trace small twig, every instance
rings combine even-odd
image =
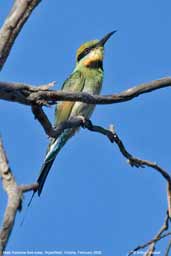
[[[2,227],[0,231],[0,255],[2,255],[5,249],[10,235],[15,221],[16,214],[18,210],[21,210],[23,193],[29,191],[36,189],[38,186],[38,184],[24,185],[18,186],[13,175],[11,170],[8,164],[8,162],[3,146],[1,139],[0,142],[0,176],[2,180],[4,190],[6,191],[8,198],[8,200],[3,220]]]
[[[46,91],[55,86],[56,82],[57,81],[53,81],[47,84],[42,85],[34,87],[32,88],[36,91],[40,91],[38,90],[45,91]]]
[[[77,101],[92,104],[114,104],[128,101],[133,99],[142,94],[147,93],[163,88],[170,87],[171,85],[171,77],[166,77],[158,80],[152,81],[132,87],[124,91],[117,94],[105,95],[104,96],[100,95],[93,95],[86,93],[77,93],[69,92],[65,91],[45,90],[40,87],[36,87],[20,83],[0,82],[0,99],[5,100],[16,102],[27,105],[37,105],[44,106],[49,105],[56,104],[57,101]]]
[[[169,256],[169,253],[171,249],[171,241],[170,239],[168,245],[166,249],[165,256]]]
[[[151,256],[155,249],[155,244],[160,240],[166,237],[167,236],[171,235],[171,232],[166,232],[168,233],[163,234],[167,229],[168,231],[169,218],[168,211],[166,214],[166,219],[165,217],[164,223],[157,234],[156,233],[155,237],[151,240],[142,245],[137,246],[135,249],[129,252],[128,256],[135,254],[138,250],[143,249],[150,245],[149,249],[145,254],[144,256]]]
[[[39,186],[38,183],[34,183],[32,184],[20,185],[18,186],[19,188],[22,192],[23,193],[30,192],[31,191],[35,191],[38,187]]]
[[[127,255],[129,256],[135,254],[135,252],[141,249],[143,249],[150,245],[150,244],[155,243],[164,238],[171,235],[171,232],[168,232],[155,239],[153,239],[150,241],[142,245],[138,246],[132,251]],[[150,256],[153,254],[148,254],[144,253],[146,254],[143,256]],[[152,252],[151,250],[147,252],[148,253],[154,253],[154,249]]]

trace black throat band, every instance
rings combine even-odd
[[[99,67],[102,71],[103,69],[103,62],[101,60],[98,60],[94,61],[89,62],[89,64],[87,65],[85,65],[89,68],[95,69],[99,69]]]

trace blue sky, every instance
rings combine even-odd
[[[43,191],[41,198],[35,198],[28,212],[24,225],[19,227],[25,211],[18,215],[7,249],[12,250],[91,250],[101,250],[103,256],[126,255],[129,250],[142,243],[152,238],[163,222],[167,205],[165,192],[167,187],[160,175],[150,168],[138,169],[129,167],[116,146],[109,143],[106,138],[101,135],[82,130],[75,137],[70,140],[56,160]],[[171,4],[169,0],[120,1],[105,0],[101,2],[96,0],[83,2],[77,0],[68,2],[43,0],[36,9],[18,37],[9,57],[0,75],[0,80],[24,82],[37,85],[57,80],[56,90],[60,88],[63,82],[72,71],[75,64],[75,51],[83,42],[101,37],[116,28],[118,32],[110,40],[106,46],[104,66],[105,74],[102,93],[106,94],[119,92],[140,83],[170,75],[171,68],[170,61],[170,52],[171,38],[170,34],[171,20],[170,12]],[[145,95],[126,103],[111,105],[97,106],[92,118],[93,123],[108,127],[112,122],[130,152],[138,157],[155,161],[169,172],[171,167],[170,162],[171,141],[170,136],[171,125],[169,113],[171,92],[168,88]],[[29,107],[7,102],[1,101],[0,106],[1,125],[0,130],[12,169],[18,183],[31,183],[35,181],[45,154],[48,139],[39,124],[34,119]],[[4,20],[11,6],[13,1],[0,0],[0,24]],[[1,219],[5,203],[5,195],[1,188],[0,193],[2,198],[0,212]],[[163,255],[167,239],[158,244],[157,250]],[[31,194],[25,194],[23,208],[25,209]],[[46,110],[52,121],[54,106]]]

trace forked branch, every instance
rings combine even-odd
[[[139,250],[143,249],[149,246],[148,252],[147,250],[144,254],[144,256],[152,256],[154,254],[156,243],[166,237],[171,235],[171,232],[166,232],[168,233],[164,232],[167,231],[169,227],[169,222],[170,218],[167,210],[166,215],[166,216],[163,224],[159,231],[152,240],[149,241],[144,244],[138,246],[133,250],[129,252],[128,256],[130,256],[134,254]]]
[[[3,146],[1,138],[0,140],[0,176],[2,180],[3,187],[6,193],[7,193],[8,199],[6,208],[3,219],[2,227],[0,231],[0,255],[2,255],[4,250],[6,246],[11,232],[13,227],[17,211],[22,209],[22,196],[24,192],[30,191],[35,189],[39,186],[36,184],[24,185],[18,186],[13,175],[8,163],[8,162]]]

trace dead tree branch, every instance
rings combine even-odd
[[[171,195],[171,176],[165,170],[155,163],[147,160],[143,160],[135,157],[127,151],[122,141],[117,134],[112,126],[108,129],[106,129],[100,126],[95,125],[94,126],[90,120],[86,119],[82,116],[80,116],[74,117],[68,120],[61,123],[61,124],[54,128],[53,127],[50,122],[47,116],[40,106],[33,106],[32,109],[33,113],[35,117],[39,122],[43,128],[46,134],[50,137],[57,138],[65,129],[74,128],[82,126],[82,127],[94,132],[97,132],[106,136],[112,143],[115,142],[119,148],[119,149],[123,156],[127,159],[129,164],[133,167],[143,167],[147,166],[152,168],[161,174],[163,178],[167,181],[168,187],[167,191],[168,195],[167,194],[168,200],[168,212],[171,219],[171,214],[170,216],[171,211],[170,207],[171,203],[170,201]]]
[[[128,152],[123,143],[117,134],[112,126],[108,129],[106,129],[100,126],[95,125],[94,126],[90,120],[86,119],[82,116],[77,116],[70,119],[61,123],[57,127],[53,128],[47,116],[41,107],[34,105],[36,106],[32,106],[32,109],[35,119],[37,119],[43,128],[46,134],[50,137],[57,138],[65,129],[74,128],[82,126],[82,127],[94,132],[97,132],[106,136],[112,143],[115,142],[119,148],[124,157],[127,159],[129,164],[133,167],[143,167],[147,166],[153,168],[163,176],[169,185],[168,194],[171,196],[169,191],[171,186],[171,178],[169,174],[162,168],[158,165],[157,164],[147,160],[138,159]]]
[[[5,63],[16,38],[21,30],[23,26],[31,14],[35,7],[39,4],[41,0],[15,0],[14,4],[0,31],[0,71]]]
[[[10,168],[8,162],[3,146],[1,139],[0,141],[0,176],[2,180],[3,187],[7,194],[8,198],[8,200],[6,208],[3,219],[2,227],[0,231],[0,255],[2,255],[4,250],[6,246],[13,227],[15,220],[16,214],[18,210],[21,210],[23,193],[29,191],[33,190],[39,186],[36,184],[25,185],[19,186],[17,184]]]
[[[104,96],[100,95],[93,95],[86,93],[77,93],[62,91],[48,90],[50,86],[54,86],[54,81],[43,88],[39,86],[37,87],[21,83],[0,82],[0,99],[5,100],[11,101],[27,105],[41,105],[39,106],[56,104],[57,101],[78,101],[87,103],[92,104],[111,104],[125,102],[137,97],[140,95],[171,86],[171,77],[167,77],[141,84],[130,88],[124,91],[117,94],[107,95]]]
[[[155,251],[155,247],[157,242],[163,238],[169,235],[171,235],[171,232],[169,232],[165,234],[164,233],[167,229],[168,231],[169,225],[169,221],[170,219],[169,212],[167,211],[165,220],[162,227],[161,227],[159,231],[155,236],[152,243],[151,242],[149,248],[147,252],[144,256],[153,256],[153,255]]]
[[[3,186],[8,196],[8,203],[5,211],[4,218],[1,231],[0,232],[0,255],[2,255],[3,251],[4,250],[10,234],[13,226],[17,210],[21,208],[22,194],[20,190],[19,190],[14,178],[8,164],[7,160],[3,147],[2,142],[0,142],[0,175],[2,179]]]
[[[119,149],[123,156],[127,159],[129,164],[133,167],[145,167],[145,166],[153,168],[156,171],[166,180],[167,184],[167,195],[168,207],[167,214],[166,218],[162,227],[155,237],[150,241],[144,244],[137,247],[132,251],[128,254],[131,255],[137,251],[150,245],[148,252],[145,256],[151,256],[155,249],[156,242],[169,235],[171,235],[171,231],[166,234],[162,234],[168,229],[168,223],[171,216],[171,176],[165,170],[155,163],[147,160],[143,160],[135,157],[127,151],[122,141],[119,137],[115,131],[112,125],[108,130],[100,126],[95,125],[94,126],[90,120],[88,120],[81,116],[76,117],[61,123],[58,127],[53,128],[48,118],[40,106],[32,106],[32,110],[35,117],[41,124],[46,134],[50,137],[56,138],[66,129],[71,128],[82,127],[87,129],[90,131],[99,133],[106,136],[110,141],[112,143],[116,143]]]
[[[171,249],[171,241],[170,239],[168,245],[166,249],[165,256],[169,256],[169,253]]]
[[[128,256],[130,256],[136,253],[138,250],[143,249],[149,246],[150,246],[147,252],[145,252],[144,256],[152,256],[155,250],[155,246],[157,242],[166,237],[170,235],[171,235],[171,232],[168,232],[164,234],[164,232],[168,230],[169,224],[169,218],[168,211],[167,211],[165,219],[163,224],[159,231],[152,240],[149,241],[142,245],[137,246],[135,249],[129,252]]]

